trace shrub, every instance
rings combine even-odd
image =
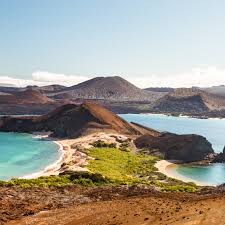
[[[121,142],[119,149],[122,151],[129,151],[130,145],[130,143],[128,142],[123,142],[122,144]]]
[[[116,148],[91,148],[89,154],[93,157],[99,160],[90,160],[88,165],[88,169],[94,173],[98,173],[103,175],[103,176],[108,178],[112,183],[123,184],[128,184],[145,183],[148,181],[144,178],[147,176],[154,170],[154,164],[157,159],[156,157],[140,155],[141,154],[136,154],[129,152],[125,152],[120,150]]]
[[[97,141],[96,141],[90,145],[94,146],[92,147],[101,148],[116,148],[116,143],[107,143],[103,141],[99,140]]]
[[[34,179],[26,179],[14,178],[7,182],[2,181],[0,184],[1,185],[5,184],[13,186],[27,187],[40,186],[42,187],[57,186],[67,185],[78,184],[86,186],[95,185],[105,184],[109,183],[109,180],[104,177],[100,174],[98,174],[87,172],[72,172],[74,171],[66,173],[56,176],[49,176],[41,177]]]

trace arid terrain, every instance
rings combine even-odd
[[[161,193],[153,190],[146,186],[143,185],[139,186],[127,186],[109,187],[83,188],[75,187],[44,189],[43,193],[41,189],[14,190],[10,188],[1,188],[1,202],[5,204],[1,212],[1,220],[6,222],[10,218],[9,214],[13,211],[14,217],[19,219],[5,223],[9,225],[27,225],[31,224],[36,225],[106,225],[135,225],[154,224],[159,225],[171,224],[178,225],[182,224],[189,225],[211,225],[213,224],[220,225],[224,224],[225,218],[224,212],[225,208],[225,200],[223,188],[219,191],[212,194],[212,190],[209,189],[197,194],[185,193]],[[35,193],[42,193],[39,197]]]

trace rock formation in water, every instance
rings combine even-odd
[[[216,154],[212,161],[214,163],[225,163],[225,147],[224,145],[223,152]]]
[[[163,133],[157,136],[147,135],[139,136],[134,142],[138,148],[143,148],[151,150],[149,151],[155,150],[161,153],[164,159],[171,160],[180,160],[186,162],[191,162],[204,160],[210,154],[214,153],[212,146],[205,138],[199,135],[178,135],[170,133]]]

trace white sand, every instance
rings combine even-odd
[[[35,178],[42,176],[58,175],[66,170],[75,171],[89,171],[86,167],[88,159],[93,159],[87,155],[83,152],[78,149],[88,149],[92,147],[90,144],[98,140],[101,140],[105,142],[115,143],[118,144],[116,141],[115,136],[120,139],[127,139],[127,136],[111,133],[104,133],[104,132],[92,134],[82,137],[74,139],[53,139],[48,136],[52,133],[46,132],[33,133],[35,138],[46,138],[54,142],[59,145],[60,156],[58,160],[52,164],[48,166],[43,170],[39,172],[23,176],[22,178],[30,179]],[[71,148],[71,144],[77,146],[77,148]]]
[[[107,142],[114,143],[118,144],[115,139],[115,135],[116,136],[121,139],[127,139],[127,137],[123,135],[113,134],[114,133],[109,134],[104,132],[92,134],[82,137],[74,139],[55,139],[49,138],[50,133],[33,133],[38,138],[47,138],[53,141],[59,145],[59,151],[61,152],[60,157],[57,161],[52,164],[48,166],[43,170],[39,172],[24,176],[22,177],[27,179],[36,178],[42,176],[58,175],[60,173],[66,170],[79,171],[89,171],[85,166],[87,165],[87,159],[92,159],[83,152],[79,151],[79,148],[84,149],[88,149],[92,147],[90,144],[98,140],[101,140]],[[164,174],[169,177],[184,181],[185,182],[193,182],[200,186],[208,186],[206,185],[212,186],[212,185],[200,182],[186,177],[182,175],[175,174],[170,171],[169,167],[173,167],[178,165],[175,163],[180,163],[179,161],[175,161],[159,160],[155,165],[159,172]],[[78,149],[75,148],[71,148],[71,145],[76,145]],[[61,167],[65,163],[66,168]]]
[[[159,160],[155,165],[155,166],[158,170],[160,172],[164,174],[169,177],[176,179],[181,180],[184,182],[193,182],[199,186],[212,186],[211,184],[207,184],[207,183],[200,182],[196,180],[186,177],[185,176],[172,173],[169,168],[178,166],[177,165],[177,163],[180,163],[180,161],[175,161]]]

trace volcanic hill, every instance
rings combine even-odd
[[[43,95],[38,91],[34,90],[24,90],[26,91],[21,91],[11,94],[5,95],[7,94],[1,95],[0,96],[0,104],[32,104],[30,103],[37,104],[41,104],[52,103],[55,101]]]
[[[214,110],[224,110],[225,108],[225,99],[221,96],[206,92],[197,88],[179,88],[166,95],[165,96],[154,103],[153,109],[157,111],[164,112],[169,112],[190,113],[202,113]]]
[[[74,99],[94,99],[120,101],[118,102],[125,101],[154,101],[164,95],[163,93],[159,93],[143,90],[139,88],[122,78],[118,76],[112,77],[97,77],[73,86],[66,88],[62,91],[49,95],[57,99],[71,98]]]
[[[28,89],[24,91],[18,91],[14,93],[12,93],[0,92],[0,115],[38,115],[43,114],[49,112],[54,109],[55,109],[59,106],[66,103],[66,101],[56,101],[53,99],[51,99],[44,95],[38,91],[36,90]]]
[[[97,104],[89,102],[86,102],[80,105],[74,105],[72,104],[64,105],[51,112],[48,114],[42,116],[26,117],[3,117],[0,121],[0,130],[3,131],[26,132],[43,131],[49,131],[53,132],[53,135],[59,137],[75,137],[89,133],[94,132],[101,131],[99,132],[105,131],[118,132],[124,134],[133,135],[142,134],[130,124],[115,114],[103,107]]]

